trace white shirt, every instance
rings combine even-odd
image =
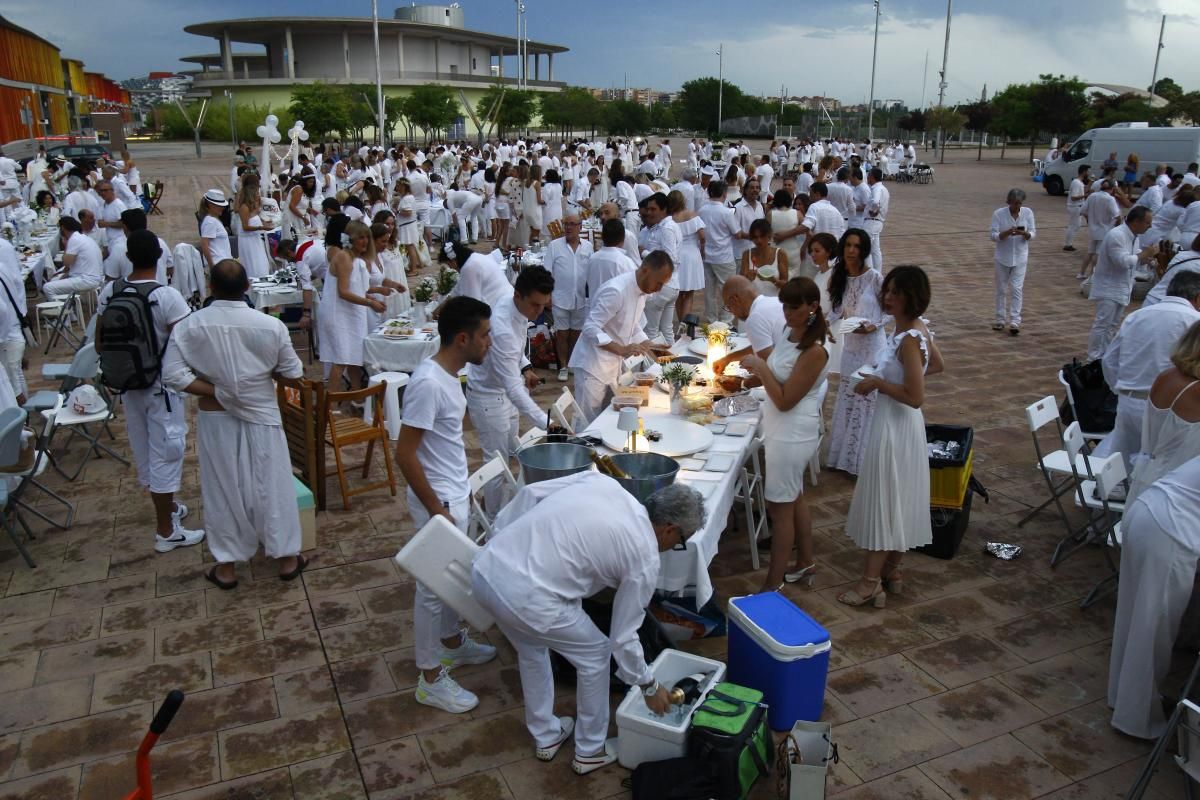
[[[587,307],[586,291],[588,272],[588,264],[594,250],[590,242],[581,239],[577,247],[572,250],[565,236],[553,240],[548,248],[546,264],[554,279],[554,288],[552,294],[552,308],[567,310]]]
[[[201,238],[209,240],[209,250],[211,257],[211,266],[214,266],[222,260],[232,258],[228,234],[218,218],[206,215],[201,224],[200,231]]]
[[[1157,211],[1162,205],[1164,200],[1162,185],[1156,183],[1145,190],[1134,205],[1137,206],[1142,206],[1150,209],[1152,213]]]
[[[302,289],[311,290],[313,279],[322,279],[327,275],[329,266],[327,258],[327,251],[325,245],[319,241],[314,241],[305,251],[296,266],[300,285]]]
[[[69,216],[78,220],[80,211],[83,210],[95,211],[91,200],[86,193],[81,190],[77,189],[70,192],[64,200],[61,216]]]
[[[870,200],[867,205],[865,221],[874,220],[885,223],[890,206],[890,191],[881,180],[869,186],[870,194]]]
[[[507,278],[504,266],[486,254],[474,253],[467,260],[465,264],[461,266],[459,279],[450,296],[467,296],[486,303],[494,308],[507,297],[511,297],[512,287]]]
[[[774,177],[775,171],[769,164],[760,164],[756,169],[754,174],[760,183],[760,189],[764,192],[769,193],[772,181]]]
[[[590,309],[583,330],[570,359],[569,367],[585,371],[601,382],[616,383],[623,360],[617,355],[601,347],[608,344],[628,345],[648,340],[643,329],[644,308],[648,295],[642,292],[636,281],[636,271],[616,276],[603,284],[591,299]]]
[[[123,205],[125,209],[132,209],[142,207],[123,176],[116,174],[110,181],[116,197]]]
[[[127,238],[123,237],[110,249],[109,255],[104,259],[104,276],[111,279],[127,277],[132,271],[133,267],[127,256]],[[162,253],[157,264],[156,281],[161,284],[169,285],[168,269],[173,267],[173,259],[170,249],[164,240],[159,237],[158,242]]]
[[[449,373],[433,359],[426,359],[414,370],[405,389],[402,425],[424,431],[417,453],[418,460],[432,489],[444,503],[454,504],[464,502],[469,494],[469,473],[463,438],[463,419],[467,406],[458,376]]]
[[[860,182],[856,185],[852,185],[852,202],[853,206],[851,218],[857,225],[861,225],[867,214],[867,208],[871,202],[872,194],[871,188],[865,180]]]
[[[601,286],[618,275],[634,272],[638,266],[622,247],[609,247],[605,246],[592,254],[585,264],[586,272],[585,287],[584,291],[587,299],[585,305],[590,307],[592,298],[596,296]],[[629,242],[632,237],[627,237],[625,242]]]
[[[773,348],[776,337],[786,326],[782,303],[775,297],[760,295],[752,302],[744,327],[752,351],[761,357],[763,352]]]
[[[276,318],[252,309],[243,301],[214,300],[210,306],[192,313],[177,324],[171,334],[164,359],[163,383],[180,392],[198,378],[214,384],[216,397],[227,413],[251,424],[279,426],[281,422],[273,375],[278,374],[287,378],[303,377],[304,369],[292,346],[286,326]]]
[[[410,183],[410,187],[414,200],[416,211],[428,210],[430,197],[429,192],[430,183],[428,177],[420,167],[408,173],[407,177]]]
[[[1068,207],[1076,209],[1080,208],[1086,198],[1086,187],[1082,179],[1076,177],[1071,181],[1068,197]]]
[[[841,212],[826,199],[823,198],[811,204],[802,222],[803,227],[807,229],[812,233],[829,233],[839,240],[846,230],[846,224]]]
[[[853,215],[853,189],[849,184],[835,181],[827,184],[828,194],[827,201],[836,208],[845,221]]]
[[[748,234],[750,226],[755,220],[765,218],[765,211],[761,202],[757,202],[752,205],[744,198],[733,206],[734,216],[739,232]],[[740,259],[742,255],[753,247],[753,243],[748,239],[737,239],[732,242],[735,261]]]
[[[120,223],[120,217],[126,207],[118,198],[113,201],[102,205],[97,216],[97,227],[101,221],[115,223]],[[114,227],[104,227],[103,230],[110,248],[115,244],[117,239],[124,236],[123,230],[119,224]]]
[[[1103,355],[1102,366],[1105,380],[1114,391],[1148,391],[1159,374],[1172,367],[1171,355],[1179,340],[1192,324],[1200,320],[1200,311],[1196,311],[1190,302],[1180,297],[1167,297],[1160,303],[1134,311],[1125,317],[1115,337]]]
[[[23,315],[28,313],[24,282],[21,278],[20,262],[15,249],[7,240],[0,238],[0,279],[7,287],[8,293],[0,286],[0,341],[16,341],[25,342],[18,314]],[[15,302],[16,309],[12,308]]]
[[[1194,551],[1197,546],[1197,534],[1200,530],[1200,457],[1195,457],[1163,476],[1146,488],[1136,502],[1142,502],[1163,531]]]
[[[1033,211],[1025,205],[1021,207],[1016,218],[1013,217],[1007,205],[996,210],[993,214],[990,226],[990,239],[996,243],[994,258],[1001,265],[1010,267],[1027,265],[1029,244],[1023,235],[1015,235],[1000,239],[1000,233],[1010,228],[1024,226],[1031,239],[1037,235]]]
[[[72,255],[76,257],[69,269],[69,276],[74,278],[85,277],[93,277],[98,285],[102,281],[104,272],[103,265],[103,259],[99,246],[90,238],[80,232],[72,232],[65,250],[65,255]]]
[[[1163,276],[1149,291],[1141,304],[1143,309],[1162,302],[1167,298],[1166,292],[1172,279],[1182,272],[1200,272],[1200,252],[1193,250],[1183,250],[1174,256],[1168,264]]]
[[[1118,204],[1112,194],[1102,191],[1096,191],[1089,195],[1083,205],[1081,213],[1087,217],[1090,240],[1102,240],[1109,231],[1119,222],[1120,212]]]
[[[1130,301],[1133,281],[1133,275],[1137,265],[1139,250],[1139,237],[1133,233],[1127,224],[1121,224],[1108,232],[1102,242],[1093,275],[1093,281],[1089,296],[1090,300],[1111,300],[1126,306]]]
[[[649,685],[654,677],[645,661],[638,634],[646,607],[652,597],[660,565],[657,541],[645,508],[612,478],[591,471],[525,486],[497,516],[492,537],[474,562],[473,570],[488,583],[515,615],[537,632],[552,629],[565,607],[577,607],[581,601],[605,588],[616,588],[609,636],[619,678],[632,685]]]
[[[733,237],[738,231],[738,224],[733,209],[728,208],[722,201],[711,199],[700,207],[698,213],[705,223],[705,237],[704,262],[710,264],[734,264]]]
[[[514,300],[510,299],[493,308],[490,331],[492,343],[480,365],[468,364],[468,390],[503,393],[517,409],[536,425],[545,425],[545,411],[534,402],[525,385],[521,370],[530,363],[524,352],[528,337],[529,320],[517,309]]]
[[[1200,234],[1200,203],[1192,202],[1184,211],[1178,220],[1177,225],[1180,231],[1181,237],[1181,245],[1185,247],[1190,247],[1192,239],[1198,234]]]

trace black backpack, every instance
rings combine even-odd
[[[162,285],[156,282],[132,283],[122,277],[114,283],[112,293],[97,323],[97,338],[101,341],[100,364],[103,382],[109,389],[118,392],[151,388],[158,380],[162,366],[162,357],[165,347],[159,347],[152,309],[155,304],[149,296]]]

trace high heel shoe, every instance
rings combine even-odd
[[[899,565],[888,562],[885,566],[887,569],[887,573],[881,576],[882,585],[890,595],[901,595],[903,587],[903,577],[899,573]],[[894,573],[898,577],[891,577]]]
[[[882,581],[879,577],[870,581],[875,586],[872,592],[865,597],[861,595],[853,587],[837,597],[838,602],[855,607],[870,603],[874,608],[881,609],[886,607],[886,594],[882,586]]]
[[[785,573],[784,579],[787,584],[800,583],[812,588],[817,568],[816,562],[795,572]]]

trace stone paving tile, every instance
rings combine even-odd
[[[878,658],[932,641],[932,637],[923,631],[911,620],[895,611],[887,610],[852,609],[862,615],[847,623],[835,626],[829,630],[834,645],[832,649],[833,657],[839,659],[839,665],[858,663]]]
[[[204,733],[233,729],[243,726],[275,719],[280,715],[275,688],[271,679],[266,678],[188,694],[184,705],[160,741],[176,740]]]
[[[120,754],[136,748],[149,724],[151,707],[149,703],[77,719],[27,731],[22,734],[20,753],[15,765],[14,776],[21,777]]]
[[[316,598],[352,590],[376,587],[400,581],[400,575],[389,557],[371,561],[367,561],[306,572],[302,577],[310,597]]]
[[[20,748],[20,738],[19,734],[11,734],[0,737],[0,781],[7,779],[10,775]]]
[[[40,656],[39,651],[34,650],[6,657],[0,657],[0,692],[5,692],[27,688],[34,685],[37,666]]]
[[[1077,615],[1060,607],[1037,612],[991,629],[989,635],[1009,650],[1030,661],[1037,661],[1093,643],[1111,635],[1111,621],[1106,629],[1100,626],[1081,625]]]
[[[860,780],[869,781],[929,760],[958,749],[958,745],[935,726],[909,706],[901,706],[896,708],[840,726],[836,734],[841,760]]]
[[[1112,713],[1104,701],[1099,701],[1012,732],[1013,736],[1039,754],[1056,769],[1074,780],[1090,777],[1111,767],[1149,753],[1152,744],[1119,734],[1108,724]]]
[[[331,662],[395,649],[413,644],[413,633],[411,613],[403,613],[388,617],[382,617],[321,630],[320,635]]]
[[[195,620],[205,617],[204,599],[201,593],[193,592],[164,598],[154,598],[122,604],[106,606],[103,610],[101,636],[110,636],[114,634],[143,630],[165,624]]]
[[[291,716],[323,706],[337,704],[338,700],[328,666],[323,665],[274,676],[274,682],[281,716]]]
[[[305,600],[304,588],[296,581],[287,582],[268,578],[245,583],[239,582],[238,590],[226,591],[214,587],[207,581],[205,595],[208,616],[214,617],[249,608],[296,602]]]
[[[397,687],[394,682],[382,655],[373,655],[364,657],[337,662],[330,665],[335,685],[342,702],[350,702],[396,691]]]
[[[367,616],[357,592],[348,592],[341,595],[328,596],[311,601],[318,628],[325,628],[363,620]]]
[[[1123,800],[1143,766],[1143,759],[1139,758],[1070,785],[1064,788],[1043,796],[1042,800]],[[1145,795],[1146,800],[1165,800],[1179,796],[1166,794],[1157,790],[1152,783]]]
[[[367,796],[358,770],[358,766],[353,753],[346,752],[310,761],[294,764],[290,767],[293,789],[296,797],[308,800],[365,800]]]
[[[409,736],[358,749],[357,753],[365,784],[371,800],[393,800],[411,796],[413,792],[433,785],[434,781],[416,736]]]
[[[952,797],[976,800],[1009,800],[1013,798],[1034,798],[1064,786],[1070,782],[1068,778],[1010,735],[1004,735],[933,760],[921,766],[920,770]]]
[[[14,572],[6,590],[6,596],[10,596],[101,580],[109,576],[108,557],[79,562],[40,565],[36,570],[22,570]]]
[[[914,703],[910,706],[963,747],[1006,733],[1044,717],[1044,713],[998,682],[990,679],[979,681]]]
[[[46,683],[64,678],[84,676],[111,670],[142,666],[154,660],[153,631],[143,631],[44,650],[38,669],[36,683]]]
[[[54,646],[94,639],[99,634],[100,610],[62,617],[53,617],[47,620],[37,620],[0,627],[0,652],[10,654],[35,651]]]
[[[568,743],[554,760],[548,763],[541,762],[532,757],[533,745],[526,732],[525,738],[527,757],[523,760],[501,766],[500,772],[513,796],[520,798],[542,797],[547,798],[586,797],[591,798],[608,798],[622,795],[621,781],[625,776],[625,770],[610,768],[599,770],[586,776],[577,776],[571,768],[571,759],[574,751]]]
[[[291,717],[285,717],[220,733],[222,766],[222,776],[229,779],[317,758],[349,749],[350,743],[341,715],[336,707],[325,707]]]
[[[986,678],[999,672],[1024,666],[1023,660],[1004,649],[991,639],[979,633],[973,633],[950,639],[942,640],[932,645],[916,648],[905,653],[906,657],[945,686],[953,688]]]
[[[850,789],[837,795],[842,800],[949,800],[949,796],[944,792],[917,768],[913,767]]]
[[[81,767],[75,766],[70,768],[17,780],[0,786],[0,800],[58,800],[75,797],[79,787]]]
[[[92,688],[92,679],[87,677],[61,681],[32,688],[0,694],[0,734],[6,734],[88,715]]]
[[[312,612],[307,601],[301,600],[296,602],[270,606],[260,608],[260,619],[263,629],[265,638],[269,639],[286,634],[297,634],[314,630],[315,626]]]
[[[1020,613],[988,602],[979,590],[944,596],[914,604],[898,611],[913,621],[923,630],[935,638],[942,639],[997,624],[1013,618]]]
[[[38,620],[50,617],[54,596],[54,590],[47,590],[42,592],[29,593],[0,599],[0,625]]]
[[[158,746],[154,749],[151,761],[151,773],[155,795],[166,795],[215,783],[220,780],[217,738],[214,733]],[[79,800],[111,800],[122,797],[136,784],[135,757],[126,755],[94,762],[84,766]]]
[[[162,626],[156,629],[157,651],[160,656],[173,656],[200,650],[206,650],[260,640],[263,636],[257,610],[245,610],[196,622],[189,622]]]
[[[180,657],[161,660],[157,663],[101,673],[95,676],[92,713],[109,710],[148,701],[160,702],[173,688],[183,690],[190,698],[191,693],[212,688],[212,673],[209,653],[195,653]]]
[[[415,600],[415,588],[413,582],[409,581],[403,583],[370,589],[359,590],[358,596],[368,617],[374,617],[385,616],[404,611],[411,611]]]
[[[319,639],[315,633],[280,636],[263,642],[255,642],[221,650],[213,650],[214,684],[218,686],[240,683],[253,679],[324,663]]]
[[[1074,653],[1066,653],[1012,671],[996,675],[996,679],[1047,713],[1057,714],[1106,696],[1107,689],[1107,661],[1100,662],[1087,660]]]
[[[505,784],[503,777],[498,771],[494,771],[476,773],[455,782],[431,787],[411,795],[412,800],[474,800],[478,798],[486,798],[490,800],[514,800],[514,796]]]
[[[227,781],[169,796],[171,800],[259,800],[295,800],[290,773],[286,767],[250,776]]]
[[[827,678],[827,688],[857,716],[862,717],[912,702],[945,691],[946,687],[936,681],[903,656],[898,654],[833,672]]]

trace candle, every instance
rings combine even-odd
[[[708,375],[706,377],[711,380],[715,378],[718,374],[715,368],[716,363],[727,355],[727,347],[724,342],[716,343],[710,342],[708,347],[707,360],[706,366]]]

